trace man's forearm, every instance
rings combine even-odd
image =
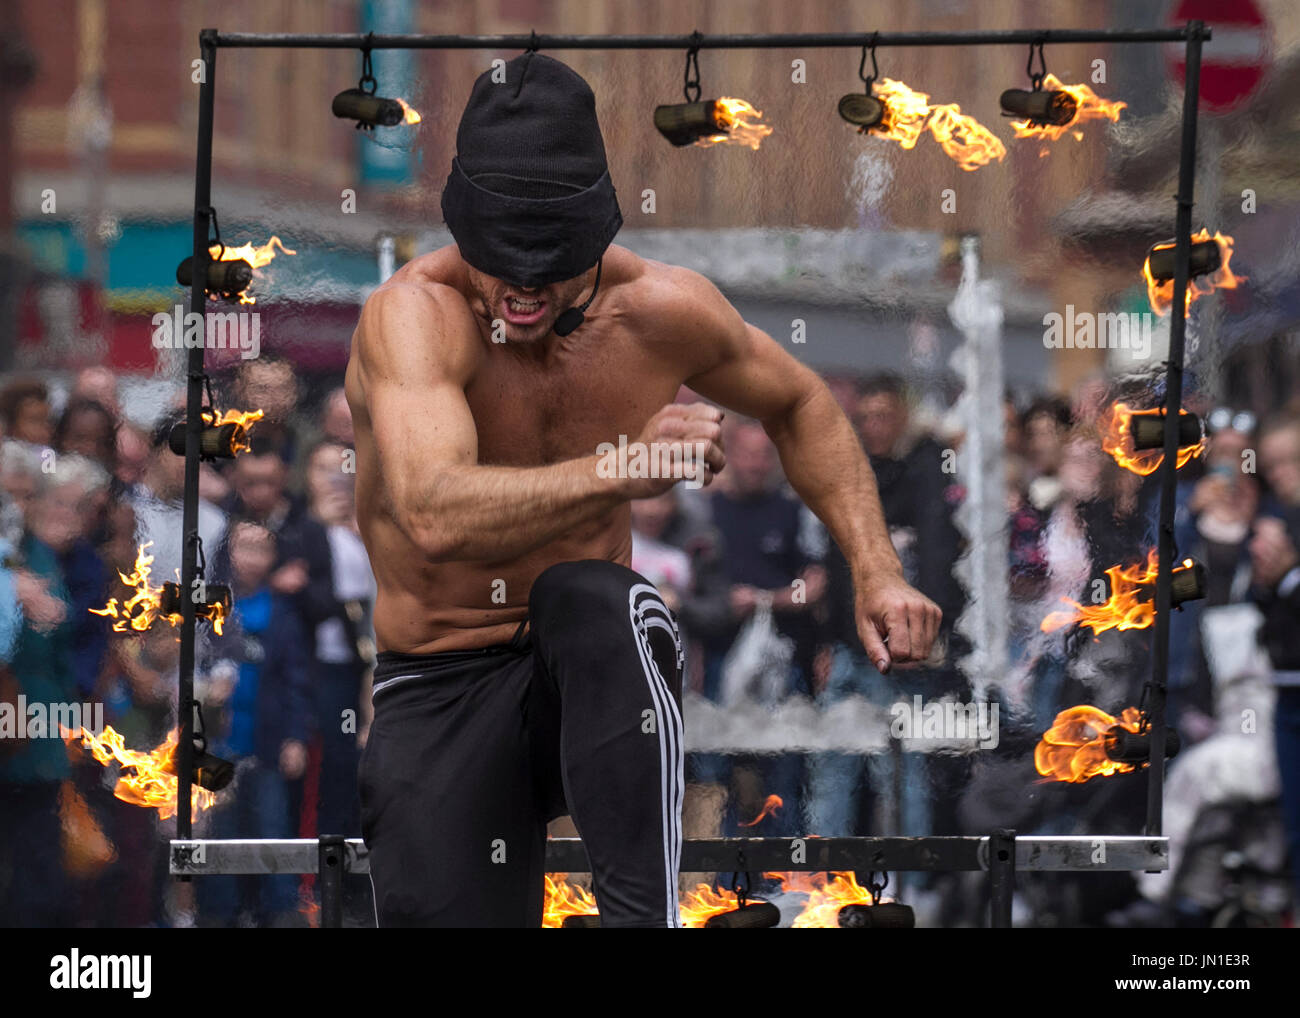
[[[764,423],[777,448],[788,480],[806,504],[827,527],[848,562],[855,579],[883,574],[902,575],[901,566],[890,539],[873,471],[849,423],[827,388],[819,385],[785,415]]]
[[[615,508],[626,499],[617,480],[598,476],[597,455],[539,467],[523,468],[470,465],[440,467],[435,477],[419,492],[416,506],[409,507],[401,517],[409,536],[432,557],[439,560],[492,560],[518,557]]]

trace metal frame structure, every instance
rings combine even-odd
[[[226,48],[573,50],[921,47],[1060,44],[1183,43],[1186,63],[1175,221],[1175,266],[1165,400],[1153,659],[1146,704],[1151,731],[1145,838],[1016,838],[1013,832],[997,832],[989,838],[808,839],[809,855],[819,863],[793,867],[785,839],[689,839],[682,844],[685,869],[735,869],[735,852],[742,847],[750,869],[873,869],[932,870],[991,869],[995,925],[1010,924],[1010,894],[1013,869],[1162,869],[1167,866],[1166,839],[1160,838],[1166,726],[1165,706],[1169,655],[1174,505],[1182,394],[1201,53],[1212,32],[1203,22],[1192,21],[1180,28],[1131,30],[1035,30],[952,32],[582,36],[529,34],[462,36],[347,34],[320,35],[223,33],[207,28],[199,34],[204,73],[200,87],[194,209],[191,311],[205,311],[209,234],[212,223],[211,190],[217,50]],[[359,842],[327,837],[318,842],[192,842],[191,794],[194,721],[195,605],[191,597],[183,597],[179,673],[179,771],[173,874],[213,873],[215,863],[186,868],[186,845],[212,845],[214,857],[230,859],[285,858],[294,869],[238,869],[224,872],[322,872],[322,886],[331,886],[350,860],[360,864]],[[205,351],[201,343],[188,350],[182,590],[193,590],[198,567],[198,480]],[[1063,865],[1080,842],[1121,846],[1118,865]],[[547,864],[570,872],[586,868],[579,842],[551,841]],[[333,899],[325,919],[338,910]]]

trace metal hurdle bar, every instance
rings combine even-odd
[[[988,872],[990,876],[990,927],[1010,928],[1015,872],[1093,872],[1158,871],[1168,869],[1168,838],[1145,836],[1018,836],[1012,830],[997,830],[986,836],[791,838],[727,838],[685,839],[682,845],[682,872],[801,871]],[[176,839],[170,842],[169,873],[183,877],[226,874],[317,874],[320,883],[322,929],[342,926],[342,885],[344,873],[369,873],[368,851],[362,839],[326,835],[316,839]],[[591,872],[581,839],[558,838],[546,841],[545,872]]]

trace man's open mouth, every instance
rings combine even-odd
[[[531,324],[540,319],[546,308],[546,302],[539,298],[524,298],[512,296],[507,296],[504,302],[505,318],[513,324]]]

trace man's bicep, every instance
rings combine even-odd
[[[477,437],[473,419],[463,390],[469,370],[468,339],[459,333],[473,324],[417,295],[414,299],[390,299],[373,310],[366,322],[368,332],[361,351],[360,368],[372,433],[386,485],[395,500],[443,464],[471,464],[477,461]]]
[[[714,364],[685,382],[691,389],[708,399],[763,422],[787,413],[807,395],[816,375],[763,331],[741,320],[737,314],[738,325],[729,322],[726,329],[704,338],[712,345]]]

